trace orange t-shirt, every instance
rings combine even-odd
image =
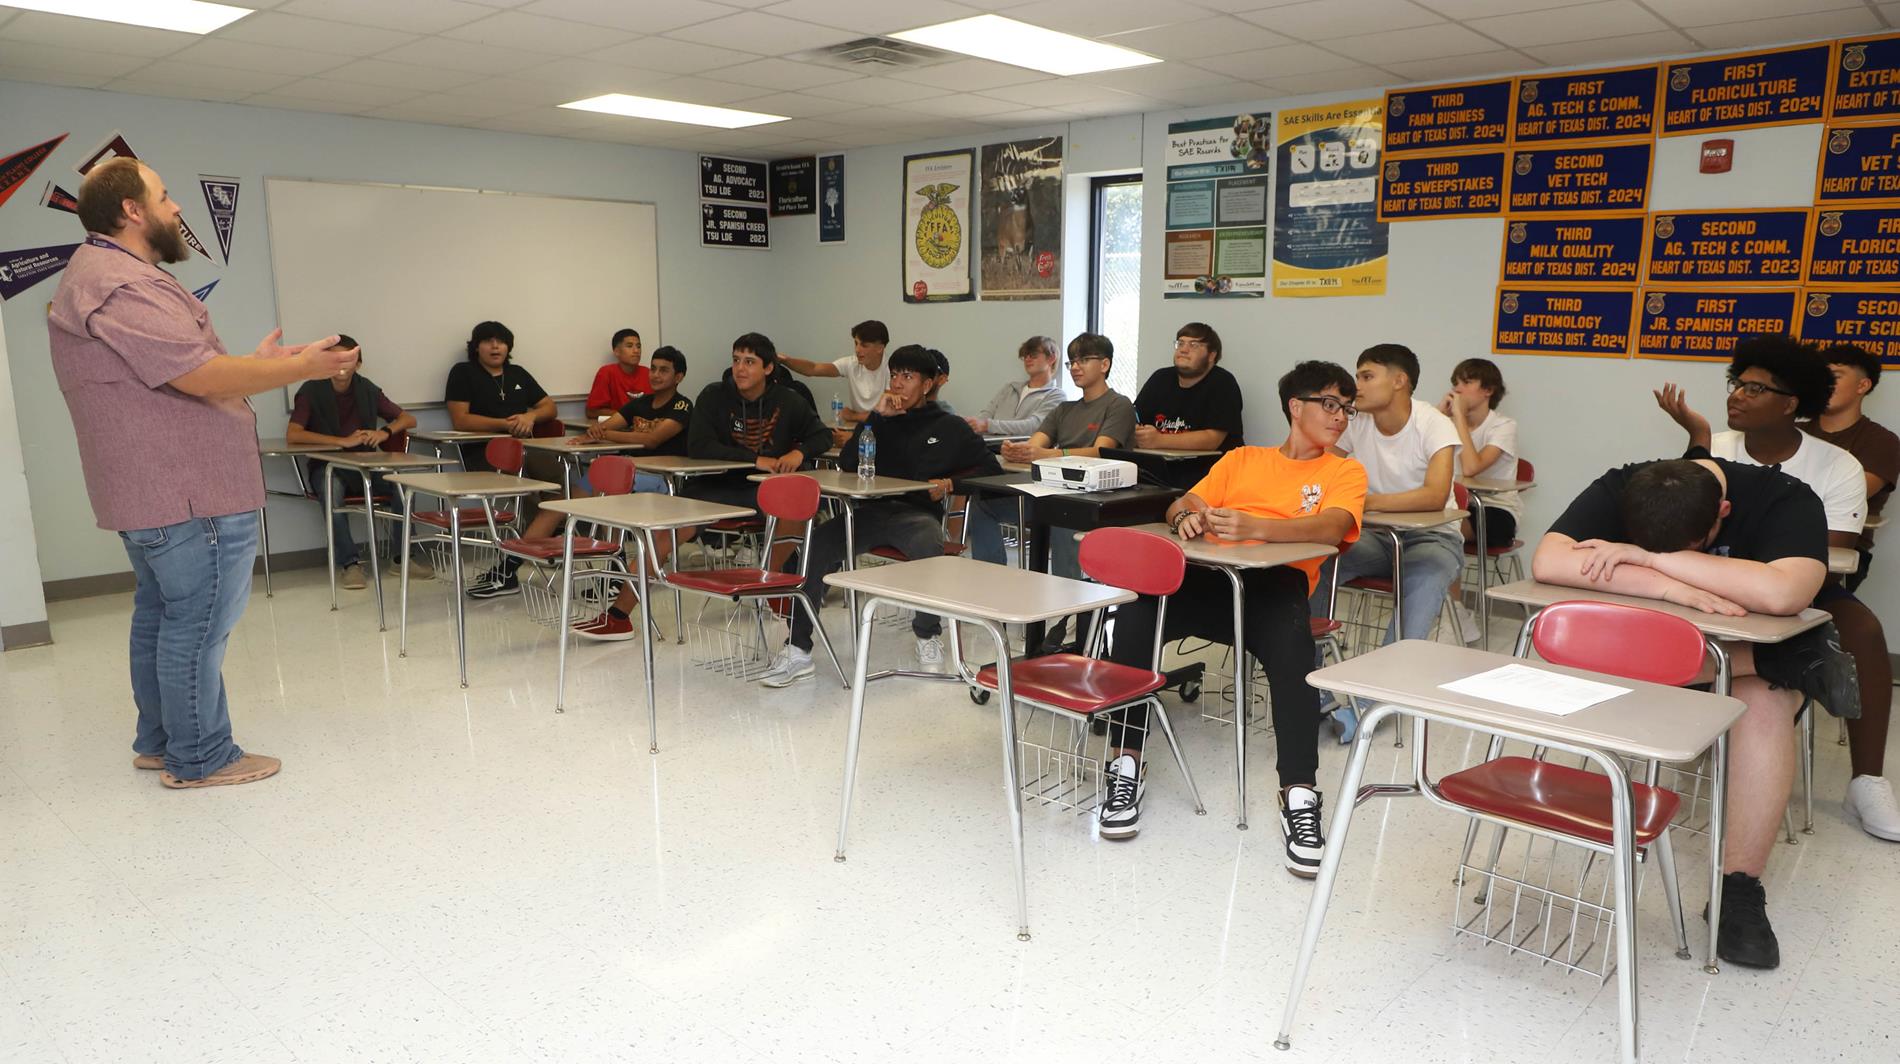
[[[1191,492],[1212,507],[1233,509],[1258,517],[1285,519],[1315,516],[1327,508],[1341,508],[1351,515],[1353,523],[1341,546],[1358,540],[1367,490],[1367,474],[1359,461],[1328,454],[1300,462],[1286,457],[1277,447],[1241,446],[1221,457]],[[1309,593],[1317,587],[1323,560],[1317,559],[1292,564],[1308,575]]]

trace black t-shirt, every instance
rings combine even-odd
[[[661,409],[654,409],[652,394],[644,394],[632,397],[618,412],[630,427],[641,421],[671,420],[679,423],[681,429],[662,444],[646,449],[643,454],[657,456],[686,456],[688,435],[693,406],[691,400],[676,392],[671,400]]]
[[[1237,381],[1231,373],[1216,364],[1194,387],[1181,388],[1176,370],[1170,364],[1154,372],[1144,384],[1134,402],[1138,425],[1145,425],[1167,433],[1216,429],[1227,433],[1219,449],[1225,452],[1243,443],[1243,397]]]
[[[527,370],[511,362],[505,364],[502,376],[492,376],[476,362],[464,362],[454,366],[449,373],[445,390],[445,402],[468,402],[470,413],[484,417],[503,418],[531,411],[547,394]]]
[[[1828,557],[1828,535],[1825,511],[1818,496],[1804,483],[1778,470],[1715,459],[1727,480],[1726,497],[1732,507],[1708,553],[1765,563],[1785,558],[1811,558],[1825,564]],[[1575,499],[1549,530],[1579,541],[1598,539],[1614,542],[1631,542],[1621,514],[1621,498],[1630,476],[1648,462],[1613,468],[1598,478]]]

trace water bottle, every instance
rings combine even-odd
[[[843,426],[843,414],[844,404],[842,399],[834,397],[831,401],[830,406],[832,417],[832,426]]]
[[[867,482],[876,476],[876,439],[874,433],[868,425],[859,434],[857,473],[860,482]]]

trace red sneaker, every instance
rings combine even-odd
[[[597,641],[627,641],[634,638],[635,630],[632,619],[619,617],[609,613],[604,613],[590,621],[578,622],[573,626],[574,633],[582,638]]]

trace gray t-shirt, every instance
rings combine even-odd
[[[1098,438],[1105,436],[1115,441],[1116,446],[1125,446],[1132,440],[1136,419],[1134,407],[1128,398],[1111,389],[1095,400],[1076,400],[1061,403],[1042,422],[1037,431],[1051,438],[1051,446],[1059,448],[1080,448],[1093,446]]]

